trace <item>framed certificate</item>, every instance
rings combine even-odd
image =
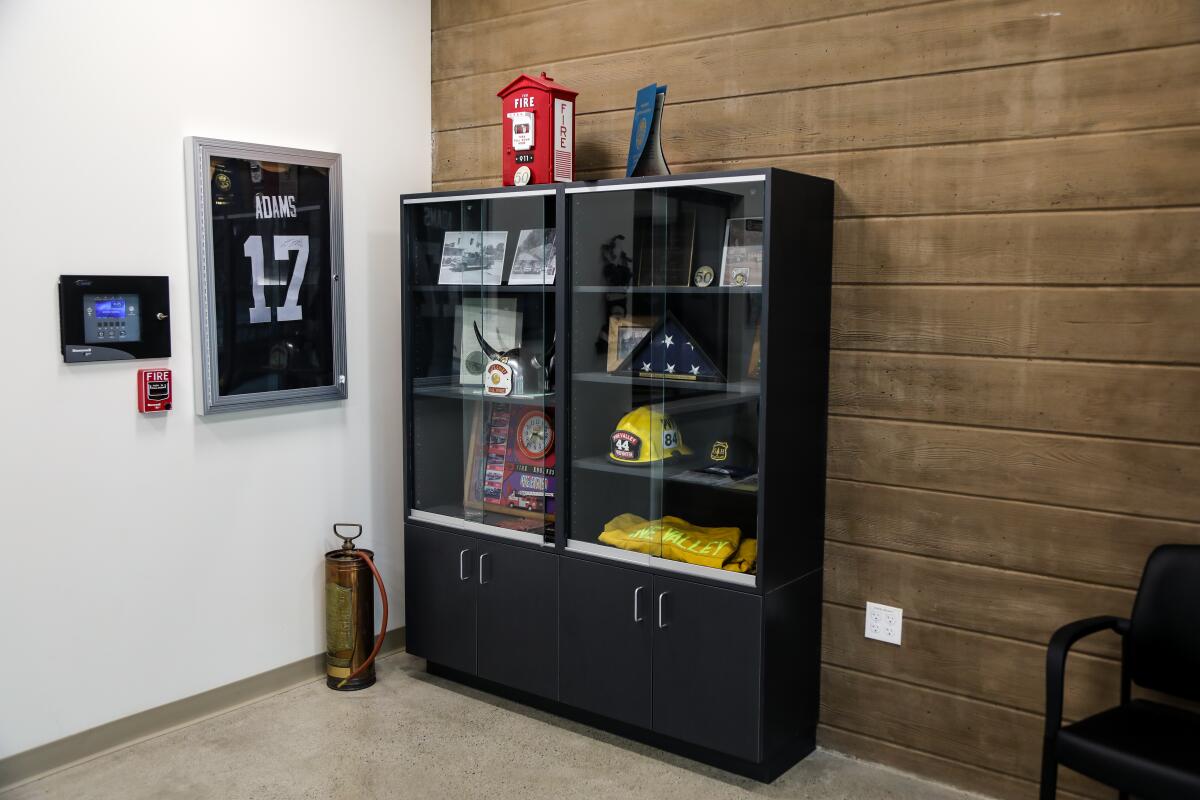
[[[720,285],[725,287],[762,286],[763,220],[760,218],[734,218],[727,221],[720,279]]]
[[[455,307],[455,338],[453,354],[459,361],[459,384],[479,388],[483,386],[488,356],[483,352],[474,331],[479,330],[484,339],[501,351],[519,347],[521,343],[522,315],[516,298],[505,298],[485,299],[477,297],[464,297],[461,303]]]
[[[196,350],[197,413],[205,414],[347,398],[344,289],[342,241],[340,155],[201,138],[185,139],[190,249],[194,308],[193,335]]]

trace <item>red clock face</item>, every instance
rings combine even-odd
[[[542,410],[534,410],[526,413],[521,419],[517,427],[517,443],[520,453],[527,458],[534,459],[542,459],[551,451],[554,435],[548,416]]]

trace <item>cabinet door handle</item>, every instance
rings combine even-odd
[[[670,623],[665,620],[664,605],[665,599],[669,592],[661,592],[658,597],[658,627],[661,629],[668,627]]]
[[[467,581],[471,577],[467,573],[467,557],[470,552],[470,549],[464,549],[460,551],[460,581]]]
[[[634,621],[638,623],[644,621],[644,617],[641,612],[640,607],[640,596],[644,587],[640,586],[635,588],[633,599],[634,611],[633,613]]]
[[[486,584],[488,580],[485,580],[485,559],[489,557],[489,553],[482,553],[479,558],[479,581],[480,585]]]

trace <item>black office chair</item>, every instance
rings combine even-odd
[[[1149,700],[1130,700],[1131,684],[1192,701],[1200,701],[1200,545],[1163,545],[1154,550],[1146,563],[1130,620],[1106,615],[1069,623],[1052,635],[1047,654],[1047,705],[1040,799],[1051,800],[1056,796],[1057,766],[1063,765],[1117,789],[1124,800],[1131,794],[1146,800],[1193,800],[1200,797],[1200,714]],[[1104,630],[1114,630],[1123,637],[1120,705],[1061,728],[1064,674],[1068,650],[1080,638]]]

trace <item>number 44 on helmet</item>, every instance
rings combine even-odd
[[[692,452],[684,443],[674,420],[668,415],[650,406],[641,406],[623,416],[610,438],[609,460],[617,463],[643,465],[688,455]]]

